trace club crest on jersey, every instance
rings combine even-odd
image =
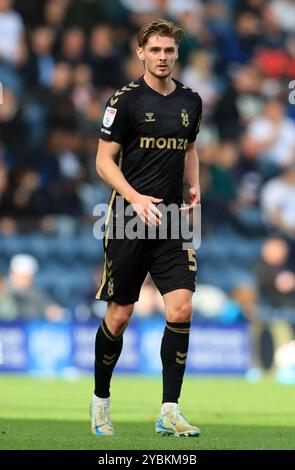
[[[155,122],[156,118],[155,120],[154,113],[152,112],[147,112],[146,114],[145,112],[146,119],[145,117],[145,122]]]
[[[113,278],[110,278],[108,282],[108,294],[110,297],[113,296],[114,292],[114,282]]]
[[[187,109],[182,109],[181,112],[182,123],[184,127],[188,127],[189,125],[189,119],[188,114],[186,110]]]
[[[113,108],[108,106],[105,111],[103,119],[103,123],[104,127],[108,128],[113,124],[117,111],[117,109]]]

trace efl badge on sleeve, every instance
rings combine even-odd
[[[105,111],[103,119],[103,123],[104,127],[109,128],[113,123],[115,116],[117,112],[117,109],[113,108],[108,106]]]

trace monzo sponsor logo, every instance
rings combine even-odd
[[[185,150],[187,147],[188,143],[188,139],[178,138],[172,138],[174,137],[169,138],[159,137],[160,138],[148,137],[141,137],[140,140],[140,148],[154,149],[155,148],[162,149],[166,148],[170,149]]]

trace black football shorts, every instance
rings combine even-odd
[[[183,249],[183,239],[135,239],[131,240],[127,238],[121,239],[108,239],[104,238],[104,246],[105,262],[101,283],[96,296],[96,300],[114,301],[121,305],[126,305],[135,303],[139,299],[140,290],[148,272],[149,272],[156,286],[162,295],[177,289],[185,288],[194,292],[195,290],[197,264],[194,247]]]

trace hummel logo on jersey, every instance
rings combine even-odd
[[[110,105],[113,106],[118,102],[119,98],[116,98],[112,97],[110,101]]]
[[[152,112],[148,112],[144,114],[146,115],[145,122],[153,122],[157,119],[154,118],[154,113]]]

